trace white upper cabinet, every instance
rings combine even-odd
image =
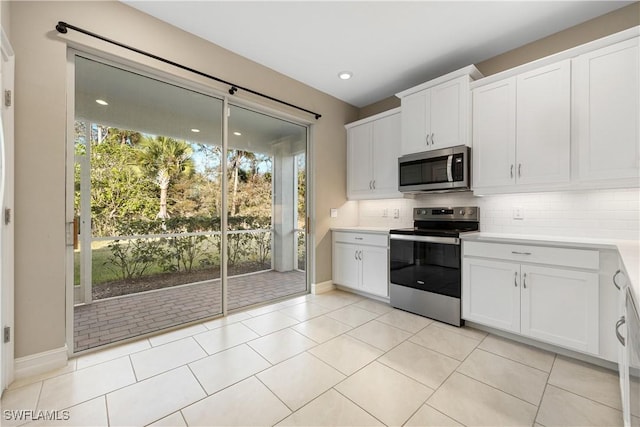
[[[512,191],[519,191],[531,186],[568,184],[570,179],[570,125],[571,89],[570,61],[566,60],[555,64],[549,65],[473,89],[473,190],[494,189]]]
[[[570,179],[570,130],[571,86],[570,61],[566,60],[559,63],[537,69],[517,76],[516,101],[516,156],[517,164],[514,168],[518,184],[568,183]]]
[[[640,187],[640,40],[637,27],[489,77],[472,84],[473,191],[482,194],[601,188]]]
[[[470,114],[469,85],[472,80],[482,76],[474,66],[470,66],[395,95],[401,98],[402,118],[402,133],[401,154],[403,155],[461,145],[470,145],[469,114]]]
[[[574,102],[573,106],[574,134],[574,141],[578,156],[578,179],[582,181],[607,180],[638,178],[640,170],[640,56],[639,39],[635,38],[581,55],[573,60]]]
[[[426,90],[408,96],[402,99],[401,128],[401,155],[409,154],[429,150],[429,134],[427,129],[429,129],[427,106],[430,102],[430,93]]]
[[[516,77],[508,79],[475,89],[473,93],[473,151],[472,155],[473,163],[473,186],[478,188],[515,185],[516,141]]]
[[[399,108],[367,119],[347,125],[347,197],[352,200],[359,199],[382,198],[397,198],[403,196],[398,191],[398,171],[397,160],[400,155],[399,151],[400,143],[400,117]]]

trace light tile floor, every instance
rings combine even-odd
[[[617,373],[466,327],[456,328],[394,309],[390,306],[337,290],[320,295],[308,295],[71,359],[68,367],[12,384],[2,397],[2,425],[146,426],[321,425],[332,426],[531,425],[613,426],[622,424]],[[69,420],[28,422],[9,419],[15,409],[34,416],[55,415]]]

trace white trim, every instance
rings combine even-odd
[[[15,379],[17,380],[45,373],[55,369],[61,368],[66,366],[68,361],[68,350],[65,343],[65,346],[55,349],[15,359]]]
[[[324,282],[311,284],[311,293],[314,294],[320,294],[328,292],[332,290],[337,289],[336,288],[332,281],[330,280]]]

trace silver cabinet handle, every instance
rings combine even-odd
[[[533,253],[529,252],[524,252],[512,251],[512,254],[523,255],[530,255]]]
[[[431,145],[429,143],[429,134],[427,134],[426,137],[426,144],[427,146]]]
[[[355,240],[363,240],[363,238],[361,237],[355,237]]]
[[[525,273],[524,272],[523,279],[523,288],[525,289],[527,288],[526,283],[527,274]]]
[[[362,259],[362,251],[359,251],[358,259],[361,261]]]
[[[357,260],[358,260],[357,253],[358,255],[358,251],[354,251],[354,259]]]
[[[511,164],[510,169],[510,177],[513,178],[514,178],[514,166],[515,165]]]
[[[618,275],[622,273],[623,272],[619,269],[614,273],[613,278],[613,283],[615,287],[619,290],[621,289],[621,286],[618,284],[616,278],[617,280]]]
[[[521,177],[521,166],[522,166],[520,162],[518,165],[518,177]]]
[[[372,182],[374,181],[370,181],[369,184],[369,188],[370,190],[373,189],[372,186]]]
[[[518,286],[517,282],[517,278],[518,274],[516,271],[514,274],[514,286],[516,287]]]
[[[431,133],[431,144],[433,145],[435,144],[434,137],[434,133]]]
[[[624,325],[626,323],[625,316],[621,316],[621,317],[616,323],[615,330],[616,336],[619,342],[624,346],[625,346],[625,338],[620,334],[619,330],[620,326]]]
[[[372,184],[374,191],[376,188],[376,182],[374,179]]]

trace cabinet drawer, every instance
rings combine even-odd
[[[384,234],[376,234],[362,233],[339,231],[333,231],[333,241],[338,242],[351,243],[363,245],[370,245],[388,247],[388,235]]]
[[[599,268],[599,252],[595,250],[574,249],[551,247],[523,245],[494,243],[470,242],[464,242],[463,249],[463,255],[514,261],[534,263],[595,270]]]

